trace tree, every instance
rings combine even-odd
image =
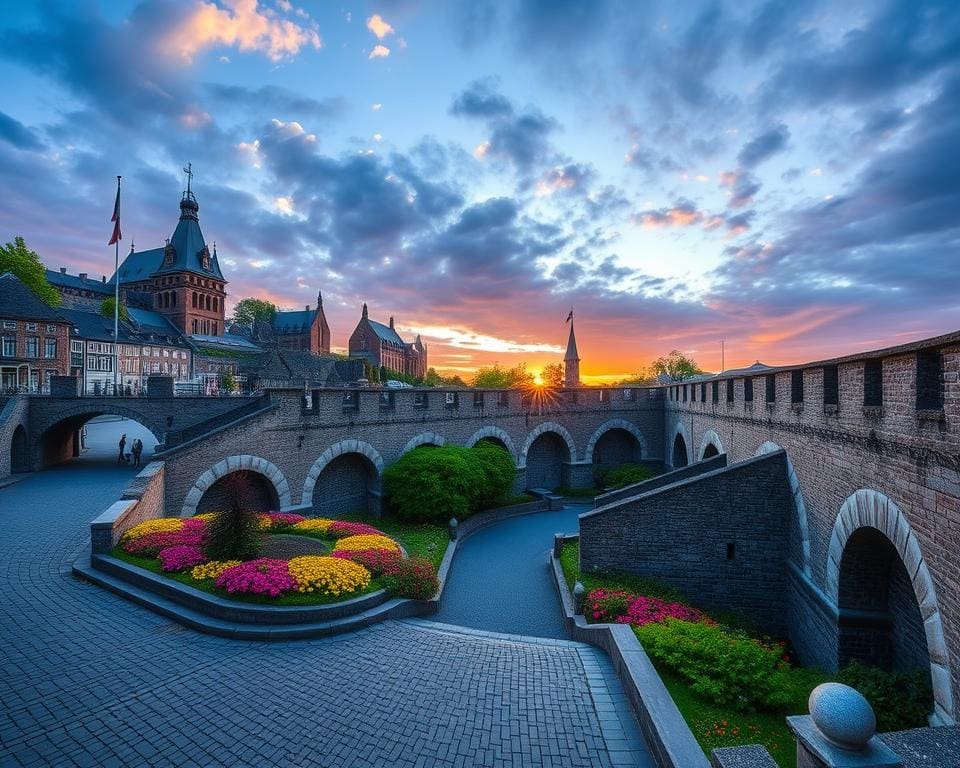
[[[214,559],[226,560],[231,559],[248,560],[258,558],[263,546],[263,536],[260,530],[257,516],[250,508],[248,503],[253,489],[246,471],[239,471],[227,476],[220,481],[223,485],[227,502],[226,508],[218,511],[208,524],[207,555]]]
[[[109,319],[114,319],[114,313],[115,297],[108,297],[101,302],[99,311],[102,316]],[[129,320],[129,313],[125,304],[120,303],[119,308],[119,319],[126,321]]]
[[[51,306],[59,306],[61,302],[61,297],[59,293],[47,280],[44,266],[36,252],[28,249],[22,236],[16,236],[13,242],[7,242],[0,250],[0,274],[11,272],[45,302]]]
[[[672,350],[668,356],[658,358],[652,362],[650,367],[655,376],[666,376],[672,381],[680,381],[704,373],[695,361],[685,356],[678,350]]]
[[[441,385],[442,378],[435,368],[429,367],[427,371],[423,382],[425,386],[434,387]]]
[[[544,366],[541,373],[541,378],[545,386],[553,388],[561,388],[564,384],[564,367],[562,363],[554,363]]]
[[[506,369],[495,363],[491,366],[478,368],[474,375],[473,386],[480,388],[520,388],[532,386],[534,379],[533,375],[526,368],[526,363],[521,362],[512,368]],[[453,378],[459,381],[459,376]]]
[[[245,298],[238,301],[234,308],[232,322],[252,328],[255,321],[263,321],[272,325],[277,312],[277,307],[269,301],[253,298]]]
[[[219,387],[222,392],[232,393],[236,390],[237,383],[232,371],[228,369],[226,369],[221,372]]]

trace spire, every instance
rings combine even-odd
[[[366,302],[363,303],[362,312],[362,318],[367,320],[368,316],[368,310]]]
[[[572,309],[569,317],[568,315],[568,322],[570,322],[570,330],[566,352],[564,360],[564,387],[569,388],[579,387],[581,385],[579,371],[579,364],[580,360],[576,341],[572,313]]]
[[[322,293],[319,289],[318,291],[317,300],[317,305],[318,309],[322,308]]]
[[[188,167],[182,168],[187,178],[186,188],[184,192],[180,203],[181,215],[181,220],[186,218],[198,220],[198,204],[192,190],[192,163],[188,163]]]
[[[389,322],[389,327],[392,331],[395,327],[394,322],[394,317],[390,315]]]
[[[573,322],[571,319],[567,348],[564,360],[569,361],[573,360],[579,362],[580,358],[579,358]]]

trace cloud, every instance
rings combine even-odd
[[[509,100],[497,91],[497,81],[492,79],[473,81],[465,90],[456,97],[450,110],[451,114],[467,117],[488,118],[508,117],[513,114],[513,107]]]
[[[738,161],[742,167],[751,169],[785,149],[790,137],[789,129],[784,124],[780,123],[757,136],[743,146],[738,156]]]
[[[21,150],[38,151],[43,149],[44,145],[37,137],[34,132],[15,119],[0,111],[0,139]]]
[[[553,167],[536,185],[536,195],[542,197],[550,196],[557,192],[585,194],[595,176],[593,169],[583,164],[571,163],[565,165]]]
[[[366,26],[369,31],[375,35],[378,40],[383,40],[386,36],[394,33],[394,28],[388,23],[378,14],[374,14],[366,20]]]
[[[679,200],[673,207],[647,210],[633,215],[632,220],[637,224],[648,229],[655,229],[667,227],[685,227],[700,224],[704,219],[704,214],[698,210],[695,204],[688,200]]]
[[[171,29],[162,42],[163,47],[189,64],[200,51],[217,46],[236,46],[241,52],[263,52],[272,61],[279,61],[297,55],[304,46],[320,50],[322,41],[315,25],[306,25],[280,18],[269,8],[260,8],[256,0],[227,0],[228,8],[221,8],[214,3],[200,2],[178,25]]]
[[[385,58],[389,56],[391,52],[389,48],[381,44],[378,44],[373,48],[368,56],[368,59]]]
[[[339,117],[346,111],[346,101],[341,97],[313,98],[280,86],[268,85],[253,88],[241,85],[220,83],[205,83],[203,89],[221,110],[231,109],[243,112],[248,115],[252,112],[267,112],[287,117],[295,117],[300,120],[307,118],[332,119]]]

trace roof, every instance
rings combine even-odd
[[[0,275],[0,317],[53,322],[69,322],[57,311],[41,299],[17,277],[11,271]]]
[[[143,343],[183,347],[189,347],[186,339],[171,322],[158,313],[129,308],[130,321],[121,320],[118,325],[118,337],[121,342]],[[113,318],[104,316],[94,311],[74,309],[70,310],[65,309],[60,312],[73,326],[72,337],[105,341],[113,341]]]
[[[87,290],[103,294],[105,298],[114,294],[114,289],[112,283],[108,283],[98,280],[87,278],[82,278],[78,275],[74,275],[47,269],[46,274],[47,281],[52,285],[80,290]]]
[[[138,252],[131,251],[120,265],[119,272],[121,284],[148,279],[156,272],[163,259],[163,248],[156,248]],[[112,283],[113,277],[108,283]]]
[[[131,319],[131,324],[141,340],[150,341],[157,343],[166,340],[165,343],[172,344],[178,346],[189,347],[189,342],[185,336],[168,318],[157,312],[128,306],[128,313]]]
[[[195,334],[188,337],[196,344],[202,346],[209,346],[226,348],[244,352],[262,352],[261,348],[255,344],[249,339],[236,334],[226,334],[222,336]]]
[[[73,326],[71,337],[101,341],[114,342],[113,328],[114,322],[112,317],[108,318],[93,311],[73,309],[65,309],[60,311]],[[118,325],[118,337],[120,341],[136,340],[129,327],[122,320]]]
[[[575,337],[573,321],[571,321],[570,333],[569,335],[567,348],[564,360],[575,360],[579,361],[579,356]]]
[[[388,326],[373,320],[367,320],[376,334],[381,340],[403,347],[405,344],[396,332],[396,331]]]
[[[312,325],[316,316],[317,310],[299,310],[295,311],[278,311],[275,316],[273,324],[273,328],[276,333],[285,334],[301,333],[309,329]]]

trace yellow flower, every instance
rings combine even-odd
[[[127,541],[131,539],[138,538],[148,534],[160,532],[172,532],[179,531],[183,525],[183,520],[180,518],[159,518],[142,522],[133,527],[123,535],[122,540]]]
[[[271,528],[273,524],[273,522],[269,516],[265,515],[257,515],[258,522],[258,526],[260,530],[267,530]]]
[[[200,514],[194,516],[195,519],[203,520],[205,522],[209,522],[215,518],[219,513],[215,512],[209,512]]]
[[[310,518],[293,525],[291,529],[298,531],[307,532],[326,533],[329,527],[334,521],[329,519],[319,518]]]
[[[230,568],[241,564],[240,560],[228,560],[224,561],[211,561],[207,563],[196,566],[191,570],[191,577],[197,580],[210,579],[214,579],[218,577],[226,570]]]
[[[392,539],[384,535],[374,534],[364,534],[346,537],[338,540],[335,546],[335,550],[346,551],[358,551],[370,549],[382,549],[394,551],[399,551],[399,545]]]
[[[323,556],[307,555],[293,558],[288,563],[289,573],[297,583],[299,592],[318,592],[329,595],[338,595],[362,589],[369,585],[371,578],[370,572],[364,567],[345,559]]]

